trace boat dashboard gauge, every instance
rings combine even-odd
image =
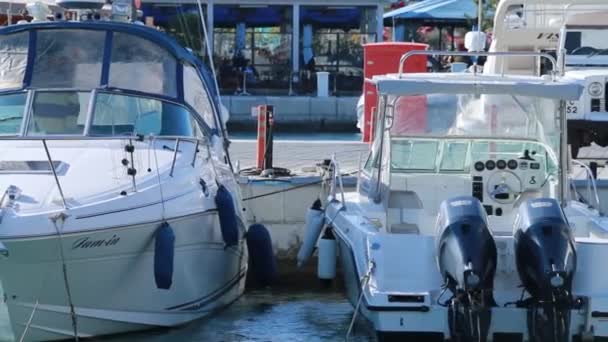
[[[518,165],[517,161],[513,159],[512,159],[507,162],[507,164],[508,168],[512,170],[513,170],[517,169]]]
[[[491,171],[495,169],[496,165],[496,163],[492,160],[488,160],[487,162],[486,160],[485,166],[487,170]]]
[[[496,163],[496,167],[501,170],[505,169],[507,166],[507,162],[503,160],[498,160]]]
[[[485,168],[485,164],[483,162],[479,161],[474,164],[474,166],[475,170],[479,172],[483,171]]]

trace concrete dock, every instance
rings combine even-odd
[[[337,97],[333,96],[325,97],[297,96],[223,96],[222,100],[223,104],[231,112],[231,117],[228,123],[229,129],[251,129],[256,127],[256,119],[252,114],[252,108],[261,105],[274,105],[275,121],[279,127],[301,127],[305,124],[308,129],[326,129],[335,130],[354,129],[357,121],[356,108],[358,97]]]

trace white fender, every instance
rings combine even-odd
[[[312,207],[308,209],[305,219],[305,228],[304,239],[297,256],[297,263],[298,267],[302,267],[306,263],[313,253],[314,249],[323,227],[324,223],[324,213],[321,208],[321,203],[318,199],[314,202]]]
[[[335,278],[336,272],[336,241],[331,228],[327,228],[324,235],[319,242],[318,261],[318,278],[322,280],[331,280]]]

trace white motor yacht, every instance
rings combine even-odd
[[[571,188],[568,167],[565,103],[580,97],[582,85],[556,75],[543,77],[465,73],[422,74],[400,73],[373,77],[379,96],[379,113],[370,154],[360,175],[357,190],[353,192],[340,191],[339,167],[335,163],[333,187],[325,211],[326,230],[333,230],[346,287],[346,296],[356,309],[354,315],[361,315],[371,322],[381,341],[394,336],[413,340],[490,341],[570,341],[574,338],[608,338],[608,277],[602,268],[608,255],[608,221],[598,212],[599,202],[590,197],[586,204],[573,199],[579,197]],[[399,104],[415,103],[417,110],[426,112],[425,121],[412,129],[398,123],[406,121],[411,110],[400,111]],[[449,105],[424,108],[420,100],[441,95]],[[402,62],[414,54],[448,54],[440,51],[406,53]],[[540,54],[502,53],[505,58]]]
[[[77,22],[60,21],[28,23],[0,28],[0,277],[15,339],[32,341],[82,338],[160,327],[178,326],[204,316],[235,301],[243,293],[248,257],[244,237],[245,230],[239,192],[224,144],[224,133],[216,93],[206,80],[205,68],[194,55],[163,33],[147,26],[111,21],[90,20]]]

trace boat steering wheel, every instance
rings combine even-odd
[[[501,204],[510,204],[515,202],[523,192],[523,184],[519,176],[513,172],[505,170],[500,170],[493,173],[488,179],[486,187],[489,197],[494,201]]]

